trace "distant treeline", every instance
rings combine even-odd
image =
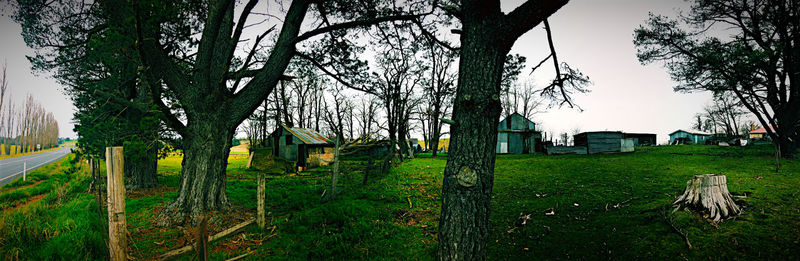
[[[30,94],[28,94],[26,100],[19,104],[12,103],[8,89],[8,82],[6,76],[6,68],[4,65],[0,81],[0,155],[6,155],[29,152],[41,149],[56,147],[58,144],[58,125],[53,114],[46,111],[42,105]]]

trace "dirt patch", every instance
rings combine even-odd
[[[128,190],[126,196],[133,199],[146,197],[153,196],[159,196],[163,198],[164,194],[177,191],[176,188],[164,186],[162,186],[155,188],[149,188],[133,190]]]
[[[17,211],[39,201],[47,195],[45,194],[38,194],[40,195],[31,196],[29,200],[24,203],[16,205],[16,206],[9,208],[3,210],[4,215],[5,214]]]
[[[399,225],[406,226],[414,226],[427,227],[427,223],[431,222],[434,218],[432,209],[428,208],[424,209],[417,209],[409,211],[402,209],[397,210],[392,213],[395,217],[395,223]]]
[[[0,190],[0,193],[5,193],[12,192],[18,190],[29,188],[37,185],[44,181],[45,180],[39,180],[32,184],[27,185],[19,187],[11,188],[6,189],[8,190]]]
[[[156,245],[158,250],[148,253],[133,251],[133,255],[138,259],[149,260],[169,251],[180,248],[187,245],[193,244],[196,238],[197,225],[193,225],[188,222],[184,225],[179,225],[168,227],[158,227],[155,218],[148,219],[151,224],[135,228],[131,232],[131,237],[134,242],[142,241],[149,242]],[[237,206],[233,206],[229,209],[224,211],[215,212],[207,214],[208,222],[208,235],[210,236],[241,223],[253,217],[254,213]],[[268,235],[240,232],[219,240],[215,245],[214,251],[225,251],[242,254],[248,249],[255,249],[265,240]],[[153,207],[149,210],[151,217],[157,216],[160,211],[165,206],[162,205]]]

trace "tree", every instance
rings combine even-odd
[[[344,119],[348,111],[352,111],[352,107],[347,98],[343,96],[340,88],[334,87],[330,90],[332,95],[332,105],[325,102],[326,110],[324,115],[324,119],[328,126],[329,130],[335,138],[334,159],[334,164],[331,179],[330,191],[325,194],[325,200],[334,200],[336,196],[336,186],[339,173],[340,151],[340,147],[344,142]]]
[[[383,105],[386,116],[388,137],[392,144],[390,154],[394,154],[395,143],[399,146],[401,155],[413,155],[407,142],[407,138],[411,116],[419,101],[414,95],[416,88],[422,84],[425,65],[417,57],[421,52],[421,44],[413,40],[407,28],[408,24],[390,23],[383,26],[378,26],[375,32],[374,40],[377,46],[376,51],[383,54],[377,58],[377,70],[372,73],[374,79],[370,87],[365,91],[375,95]]]
[[[643,64],[662,61],[673,79],[679,82],[674,91],[709,91],[716,94],[731,92],[747,110],[754,114],[762,126],[772,126],[766,130],[783,157],[789,158],[795,154],[798,146],[798,127],[800,120],[800,76],[797,72],[800,67],[800,44],[797,39],[800,34],[800,11],[797,1],[791,0],[764,1],[752,0],[732,1],[714,0],[694,0],[690,12],[675,19],[655,15],[651,15],[646,25],[640,26],[634,33],[634,43],[637,47],[637,56]],[[725,29],[726,37],[719,37],[713,33]]]
[[[285,77],[284,72],[295,55],[314,59],[296,46],[312,38],[322,38],[321,44],[333,42],[331,35],[341,34],[344,29],[362,28],[388,21],[413,19],[419,15],[402,13],[389,3],[376,2],[324,1],[292,1],[283,17],[277,37],[268,52],[255,53],[260,41],[273,30],[269,29],[260,32],[259,36],[251,41],[254,48],[242,59],[237,59],[235,53],[249,16],[258,1],[252,0],[245,3],[235,22],[235,0],[214,0],[204,3],[205,11],[196,19],[201,25],[196,52],[188,62],[180,62],[170,56],[168,46],[163,45],[165,28],[157,18],[160,10],[153,8],[155,3],[141,2],[136,5],[137,50],[147,77],[160,80],[162,84],[151,85],[153,93],[171,92],[187,119],[184,123],[168,111],[169,106],[156,102],[168,118],[167,123],[183,137],[185,153],[178,197],[167,205],[160,215],[166,223],[182,222],[186,216],[193,217],[205,211],[225,209],[229,204],[225,191],[226,181],[226,165],[231,141],[235,128],[259,106]],[[301,34],[301,28],[306,17],[317,17],[313,28]],[[245,78],[249,80],[240,86],[236,84]]]
[[[0,139],[0,144],[4,144],[4,150],[9,146],[8,141],[9,136],[2,137],[4,136],[3,129],[5,128],[10,128],[10,126],[4,124],[3,119],[4,105],[11,107],[10,105],[4,104],[7,93],[8,81],[6,71],[7,67],[7,63],[4,61],[2,72],[2,77],[0,80]],[[8,115],[12,115],[11,108],[5,110]],[[0,151],[0,155],[5,154],[5,151]]]
[[[499,1],[473,0],[462,0],[459,5],[444,6],[446,10],[461,21],[459,74],[451,127],[451,144],[443,179],[442,208],[439,227],[438,260],[482,260],[486,258],[486,248],[489,232],[489,216],[497,136],[497,126],[501,112],[500,95],[504,63],[512,45],[523,34],[539,24],[565,4],[568,0],[527,1],[508,14],[501,13]]]
[[[746,114],[742,109],[742,105],[735,96],[731,96],[726,91],[715,96],[712,104],[705,106],[703,113],[697,115],[697,122],[693,125],[696,129],[714,133],[718,133],[719,128],[728,136],[740,136],[740,125],[737,123],[742,122],[742,116]]]
[[[359,101],[355,110],[355,119],[358,124],[359,133],[358,136],[363,139],[368,140],[376,137],[380,124],[377,119],[377,116],[379,105],[376,97],[372,95],[363,95]]]
[[[20,1],[14,19],[21,24],[26,44],[38,50],[34,56],[30,57],[34,70],[52,72],[55,78],[66,87],[66,91],[78,110],[73,114],[77,124],[75,129],[79,136],[78,148],[91,157],[102,157],[105,146],[125,146],[125,175],[129,178],[126,185],[129,189],[153,187],[158,186],[156,168],[159,143],[160,122],[152,109],[151,96],[145,82],[137,72],[137,60],[134,51],[135,39],[133,24],[123,22],[131,10],[120,2],[106,1],[83,4],[67,1]]]

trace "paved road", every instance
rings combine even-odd
[[[62,147],[57,150],[19,157],[0,160],[0,187],[12,181],[16,178],[22,176],[23,168],[26,162],[28,171],[29,172],[34,169],[44,166],[57,160],[69,154],[71,147]]]

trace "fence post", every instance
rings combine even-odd
[[[23,181],[26,181],[27,165],[27,161],[24,161],[23,168]]]
[[[257,224],[262,230],[265,226],[265,176],[263,172],[260,172],[258,177],[257,200]]]
[[[127,237],[127,232],[125,210],[125,198],[124,175],[123,171],[124,167],[123,154],[123,147],[106,147],[106,153],[107,175],[107,194],[108,206],[109,228],[109,243],[110,259],[114,261],[126,261]]]

